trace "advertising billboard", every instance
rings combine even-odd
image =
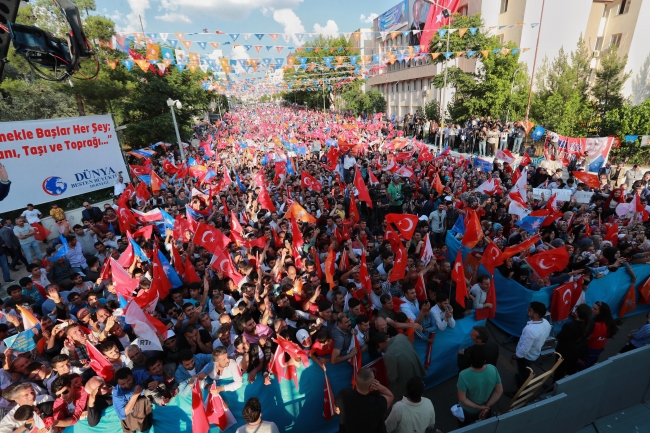
[[[125,179],[129,179],[128,173],[116,135],[111,115],[0,123],[0,211],[8,211],[24,207],[29,203],[39,204],[82,194],[111,186],[118,177],[118,173],[122,172]]]
[[[410,36],[409,45],[414,46],[420,45],[421,36],[425,26],[431,5],[423,0],[409,0],[408,8],[409,24],[409,28],[412,32]],[[412,30],[419,30],[420,32],[414,34]]]

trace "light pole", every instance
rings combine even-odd
[[[440,121],[441,119],[440,126],[441,130],[440,132],[439,147],[439,151],[442,152],[443,135],[444,119],[444,113],[446,101],[447,81],[447,75],[448,69],[447,67],[448,59],[445,55],[445,64],[443,86],[443,94]],[[443,16],[448,19],[447,39],[446,44],[446,52],[449,52],[450,35],[451,19],[451,11],[447,7],[443,6],[436,2],[432,0],[423,0],[426,2],[441,8]]]
[[[508,102],[508,107],[506,119],[506,124],[508,123],[509,119],[510,107],[511,103],[511,99],[514,87],[514,82],[516,74],[516,73],[522,69],[520,65],[513,73],[513,75],[511,85],[510,96]]]
[[[170,108],[173,120],[175,131],[177,138],[181,160],[185,163],[185,157],[184,150],[182,145],[179,131],[175,115],[174,107],[175,105],[178,109],[182,109],[182,103],[178,100],[172,100],[170,97],[166,102]]]
[[[530,86],[527,104],[525,119],[525,127],[528,127],[529,114],[531,102],[532,92],[535,74],[537,56],[542,24],[543,14],[544,12],[545,0],[542,0],[542,4],[541,8],[536,45],[533,63],[531,77]]]

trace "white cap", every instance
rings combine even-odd
[[[306,339],[310,337],[310,336],[307,330],[303,329],[301,329],[297,331],[296,336],[297,340],[302,344]]]
[[[165,340],[167,340],[173,337],[175,337],[175,333],[171,330],[168,330],[165,336]]]
[[[450,196],[446,196],[445,199],[445,201],[453,201],[452,197]]]

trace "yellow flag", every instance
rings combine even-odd
[[[458,28],[458,33],[461,38],[463,37],[466,32],[467,32],[468,28],[460,28],[459,30]]]
[[[145,72],[147,72],[149,68],[150,64],[148,60],[135,60],[136,64]]]
[[[431,53],[432,60],[434,60],[441,55],[439,54],[441,53]]]
[[[489,53],[489,50],[481,50],[480,52],[482,53],[484,57],[488,57]]]
[[[160,47],[156,44],[150,43],[148,45],[147,43],[147,48],[146,52],[147,52],[146,58],[149,60],[158,60],[159,56]]]

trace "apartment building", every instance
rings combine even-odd
[[[457,11],[464,15],[482,14],[485,25],[485,30],[499,37],[503,43],[514,42],[518,47],[531,49],[520,53],[520,60],[528,66],[529,74],[532,69],[537,45],[537,67],[545,56],[552,60],[561,48],[570,51],[574,50],[581,34],[592,53],[592,80],[599,65],[600,56],[612,45],[616,45],[620,55],[628,55],[627,71],[632,71],[632,78],[626,84],[624,93],[638,99],[650,97],[650,26],[641,24],[650,20],[650,0],[461,0]],[[370,77],[366,87],[378,90],[386,95],[389,116],[401,117],[408,113],[412,113],[433,99],[443,103],[444,89],[434,88],[432,84],[435,75],[444,73],[444,63],[433,65],[429,59],[389,64]],[[389,50],[404,50],[413,43],[412,36],[399,34],[394,39],[377,37],[373,39],[373,53],[384,55]],[[406,0],[409,6],[405,14],[387,31],[400,32],[415,28],[414,4],[421,0]],[[479,65],[477,59],[452,58],[447,62],[447,66],[457,66],[466,71],[474,71]],[[377,32],[382,30],[382,15],[375,20],[373,31]],[[447,88],[446,101],[450,101],[453,96],[453,89]],[[532,25],[541,21],[543,25]]]

